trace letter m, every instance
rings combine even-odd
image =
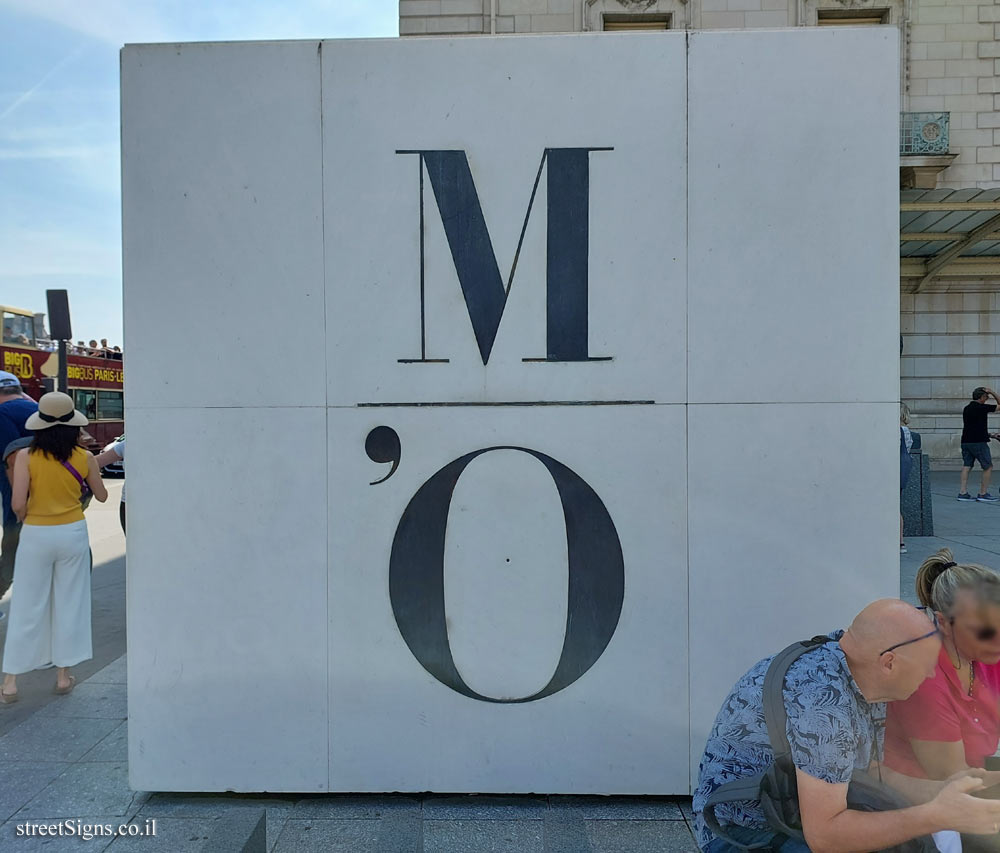
[[[589,167],[589,153],[611,148],[546,148],[540,161],[506,286],[503,282],[466,153],[461,150],[437,150],[397,151],[420,156],[421,228],[421,310],[423,339],[423,248],[424,234],[423,175],[426,168],[484,366],[488,363],[513,279],[543,169],[547,168],[546,361],[589,361],[588,348]]]

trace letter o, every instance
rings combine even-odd
[[[541,452],[522,447],[496,446],[471,452],[442,467],[419,488],[403,511],[392,544],[389,571],[390,602],[399,631],[416,660],[437,680],[464,696],[481,701],[506,704],[531,702],[551,695],[574,683],[600,658],[616,631],[624,598],[624,561],[618,534],[608,511],[595,491],[573,470]],[[545,465],[557,488],[566,526],[568,562],[568,602],[565,634],[560,658],[550,681],[534,695],[511,699],[499,699],[480,695],[466,684],[455,666],[447,631],[444,586],[445,535],[453,492],[462,473],[474,458],[495,450],[514,450],[529,454]]]

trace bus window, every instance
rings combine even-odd
[[[91,421],[97,419],[97,392],[93,390],[89,390],[73,389],[73,393],[75,404],[75,408],[84,414]]]
[[[123,402],[123,393],[119,391],[102,391],[97,391],[97,404],[98,420],[122,420],[124,415]]]
[[[3,311],[3,343],[19,346],[34,346],[34,325],[32,317],[14,313],[7,311]]]

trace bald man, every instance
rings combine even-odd
[[[799,657],[786,675],[784,696],[788,719],[788,736],[796,769],[799,805],[806,844],[777,835],[771,830],[757,800],[717,805],[716,816],[729,835],[747,845],[757,843],[785,853],[872,851],[894,846],[910,839],[947,830],[984,834],[1000,830],[1000,802],[972,797],[970,793],[1000,781],[1000,776],[977,770],[944,783],[912,779],[879,764],[882,779],[905,795],[915,806],[895,811],[863,812],[847,808],[848,783],[854,770],[875,770],[873,763],[881,761],[885,702],[908,698],[926,678],[933,676],[941,645],[940,635],[925,613],[897,599],[884,599],[865,607],[847,630],[830,633],[832,640]],[[740,849],[713,835],[701,813],[709,795],[724,783],[763,772],[773,759],[762,707],[762,687],[771,657],[757,663],[731,690],[716,719],[701,762],[699,783],[693,802],[698,843],[705,853],[734,853]]]

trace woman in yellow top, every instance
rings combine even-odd
[[[68,694],[76,683],[68,668],[92,657],[90,560],[88,531],[81,504],[85,483],[98,501],[104,502],[108,496],[93,455],[77,445],[81,428],[89,423],[67,394],[52,392],[41,397],[38,410],[24,425],[35,433],[31,446],[16,453],[11,506],[23,526],[15,562],[16,588],[12,598],[3,661],[4,680],[0,692],[0,702],[7,704],[17,701],[16,676],[51,663],[57,667],[55,693]]]

